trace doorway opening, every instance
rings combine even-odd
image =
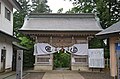
[[[1,71],[0,72],[5,72],[5,65],[6,61],[5,63],[6,59],[6,50],[5,49],[1,49]]]
[[[60,50],[60,51],[53,54],[53,69],[58,70],[70,70],[71,68],[71,53],[68,53],[70,52]]]

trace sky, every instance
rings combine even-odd
[[[46,0],[48,1],[47,4],[50,8],[52,11],[52,13],[57,13],[57,11],[61,8],[63,8],[63,12],[64,14],[67,10],[68,12],[70,8],[71,9],[73,6],[72,1],[68,0]],[[13,12],[17,11],[15,10],[14,8]],[[31,2],[30,3],[31,5]]]
[[[56,13],[60,8],[63,8],[63,13],[67,11],[73,7],[73,5],[71,1],[69,0],[48,0],[47,6],[48,4],[49,6],[52,11],[52,13]]]

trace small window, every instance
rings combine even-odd
[[[0,3],[0,15],[1,13],[1,1]]]
[[[10,22],[11,17],[11,13],[6,7],[5,10],[5,18],[9,20]]]

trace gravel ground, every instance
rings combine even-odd
[[[112,76],[111,78],[109,73],[101,72],[80,72],[80,76],[81,75],[86,79],[113,79]]]

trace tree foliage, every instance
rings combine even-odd
[[[76,0],[78,1],[74,1],[73,3],[74,7],[70,10],[66,12],[68,13],[93,13],[94,11],[94,9],[95,5],[93,1],[87,0]]]
[[[23,0],[19,0],[20,6],[21,4],[22,10],[20,11],[15,11],[13,15],[13,21],[14,19],[13,24],[14,36],[19,37],[19,32],[18,31],[22,26],[24,22],[24,18],[28,13],[30,10],[30,8],[29,1]]]
[[[61,9],[58,9],[57,13],[62,13],[63,12],[63,8],[59,8]]]
[[[119,6],[116,5],[120,5],[115,2],[110,1],[112,0],[97,0],[96,4],[96,8],[97,10],[98,16],[100,19],[100,23],[103,28],[104,29],[110,26],[120,20],[120,15],[119,14],[120,12],[118,10]]]
[[[120,13],[119,15],[120,11],[119,8],[120,10],[120,3],[117,3],[116,0],[75,0],[74,2],[73,0],[74,7],[70,10],[65,13],[97,13],[98,18],[99,16],[101,26],[105,29],[106,28],[110,26],[116,22],[120,20]]]
[[[48,13],[52,12],[48,5],[46,5],[47,1],[48,0],[37,0],[32,2],[32,7],[33,11],[31,12],[38,13]]]
[[[60,50],[58,54],[58,52],[56,53],[54,53],[53,57],[54,55],[54,62],[53,60],[54,64],[53,62],[55,68],[66,68],[70,67],[71,54],[67,52],[66,54],[65,52]]]
[[[99,19],[100,24],[102,27],[104,29],[110,26],[120,20],[120,3],[115,2],[118,0],[75,0],[74,2],[73,0],[74,7],[70,10],[66,12],[69,13],[93,13],[97,14],[97,16]],[[104,41],[96,38],[93,39],[92,38],[90,42],[89,40],[89,47],[92,48],[103,48],[105,47],[105,57],[109,57],[108,50],[108,46],[105,46]]]

